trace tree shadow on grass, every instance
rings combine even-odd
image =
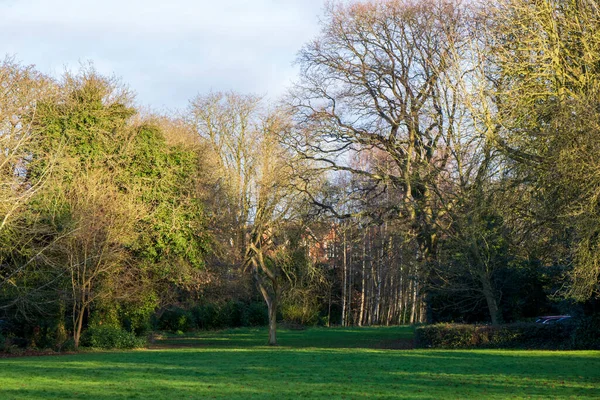
[[[413,335],[414,331],[413,327],[405,326],[390,327],[335,328],[314,328],[302,331],[286,329],[278,329],[278,339],[279,347],[290,348],[353,348],[376,349],[414,349]],[[151,347],[157,349],[198,347],[203,348],[214,348],[261,347],[267,344],[268,333],[266,329],[258,328],[254,329],[234,329],[222,332],[198,332],[185,336],[170,337],[154,342]]]
[[[0,392],[3,398],[85,398],[103,399],[124,398],[279,398],[405,398],[409,399],[462,398],[559,397],[600,398],[600,352],[563,352],[437,351],[421,350],[392,352],[388,351],[334,348],[326,349],[279,349],[257,347],[242,349],[187,349],[95,354],[52,358],[7,360],[0,364]],[[35,386],[38,380],[42,387]]]

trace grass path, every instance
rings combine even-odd
[[[375,399],[554,398],[600,399],[600,352],[492,351],[389,350],[380,348],[400,338],[409,339],[412,333],[410,328],[390,328],[334,329],[313,329],[305,331],[282,331],[280,337],[281,347],[273,348],[262,345],[267,334],[262,330],[236,330],[225,332],[200,334],[193,338],[171,338],[160,344],[183,346],[127,352],[87,353],[78,355],[18,358],[0,360],[0,399],[127,399],[198,399],[202,398],[239,399],[294,399],[301,398],[320,399]]]

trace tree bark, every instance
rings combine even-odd
[[[498,304],[488,276],[482,276],[482,290],[486,300],[492,324],[495,325],[499,324],[501,319]]]
[[[343,296],[342,305],[342,318],[341,325],[346,327],[347,315],[346,317],[347,311],[347,258],[346,237],[346,233],[344,230],[343,241],[343,250],[342,254],[343,258],[342,262],[343,264],[343,281],[342,298]]]
[[[277,340],[276,329],[277,327],[276,323],[277,311],[277,281],[271,280],[272,287],[273,289],[273,293],[269,293],[269,292],[260,278],[257,277],[259,289],[266,303],[268,308],[269,328],[269,337],[268,344],[272,346],[277,346]]]
[[[362,326],[365,319],[365,311],[366,289],[366,249],[367,233],[366,235],[367,230],[366,229],[363,238],[362,254],[361,289],[361,297],[360,310],[358,322],[358,326]]]

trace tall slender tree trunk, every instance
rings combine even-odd
[[[328,308],[327,323],[327,327],[330,327],[331,325],[331,314],[332,296],[332,288],[330,285],[329,290]]]
[[[410,320],[410,324],[414,324],[416,321],[416,313],[417,307],[416,309],[417,303],[417,283],[416,279],[413,279],[411,287],[412,287],[412,303]]]
[[[366,235],[367,230],[366,229],[363,238],[363,247],[362,258],[361,291],[361,296],[360,311],[358,323],[359,327],[363,325],[365,317],[365,312],[366,290],[366,249],[367,233]]]
[[[347,316],[347,257],[346,234],[346,232],[344,229],[343,240],[343,248],[342,253],[343,261],[342,259],[343,271],[343,278],[342,299],[342,320],[341,322],[342,326],[346,326]]]
[[[348,272],[348,284],[347,293],[348,297],[347,304],[347,310],[346,314],[347,320],[346,325],[354,325],[354,319],[352,313],[352,308],[353,276],[352,272],[353,268],[352,257],[352,248],[350,246],[350,262],[348,262],[347,270]],[[350,245],[352,246],[352,241],[353,236],[351,230],[350,235],[350,240],[351,238]]]
[[[396,302],[396,298],[395,294],[396,294],[394,283],[394,276],[393,273],[390,277],[390,281],[388,287],[388,304],[386,320],[386,327],[392,324],[393,319],[395,312]]]

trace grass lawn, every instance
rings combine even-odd
[[[75,355],[0,359],[0,399],[119,399],[128,398],[151,399],[196,399],[200,398],[243,399],[271,398],[275,399],[320,398],[329,399],[388,398],[426,399],[471,398],[600,398],[600,351],[567,352],[479,350],[475,351],[409,350],[393,350],[412,336],[412,329],[404,327],[391,328],[313,329],[302,331],[280,331],[278,348],[265,347],[266,331],[261,329],[245,329],[199,334],[192,338],[168,338],[153,349],[124,352],[86,353]]]

